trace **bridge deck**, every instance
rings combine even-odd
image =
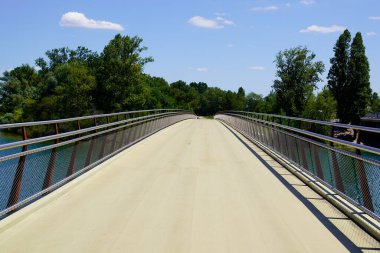
[[[36,202],[0,222],[0,252],[189,252],[340,252],[380,248],[379,244],[304,184],[253,146],[266,162],[262,162],[223,125],[213,120],[187,120],[166,129],[137,144],[43,199]]]

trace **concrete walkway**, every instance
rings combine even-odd
[[[380,247],[379,243],[370,237],[333,207],[280,166],[262,154],[268,163],[272,163],[273,169],[267,167],[223,125],[214,120],[185,120],[142,141],[55,192],[23,209],[0,222],[0,252],[69,252],[164,252],[198,252],[218,253],[229,252],[343,252],[369,249],[370,253]],[[334,217],[319,217],[318,205],[322,212]],[[287,183],[282,182],[279,177],[285,178]],[[302,193],[306,198],[300,197],[298,193]]]

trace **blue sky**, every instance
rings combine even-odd
[[[34,1],[18,0],[1,0],[0,24],[2,33],[0,39],[0,73],[25,63],[33,65],[36,58],[43,56],[46,50],[67,46],[72,49],[82,45],[100,53],[105,45],[118,33],[125,35],[142,37],[144,46],[149,47],[145,54],[153,57],[156,61],[145,66],[145,73],[163,77],[170,82],[178,80],[190,81],[205,81],[208,85],[234,90],[241,86],[248,92],[252,91],[265,95],[269,93],[275,76],[275,66],[273,62],[277,53],[282,50],[300,45],[306,46],[317,55],[316,59],[325,62],[326,68],[320,88],[327,82],[326,77],[330,66],[329,60],[333,55],[333,47],[343,28],[348,28],[353,35],[358,31],[362,32],[371,68],[371,88],[380,94],[380,0],[293,0],[285,1],[243,0],[194,0],[190,1],[158,0],[64,0],[38,0]]]

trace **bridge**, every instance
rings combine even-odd
[[[380,133],[379,129],[265,114],[242,112],[221,112],[212,119],[199,118],[190,112],[181,110],[147,110],[38,122],[0,125],[0,128],[19,133],[23,138],[0,145],[0,252],[371,252],[380,251],[380,162],[375,156],[380,154],[380,149],[361,144],[360,138],[366,133]],[[337,139],[336,134],[348,129],[357,132],[355,141]]]

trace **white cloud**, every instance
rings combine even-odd
[[[285,6],[287,7],[291,7],[291,3],[286,3]]]
[[[365,34],[368,36],[374,36],[378,35],[374,32],[369,32]]]
[[[265,69],[265,67],[261,66],[252,66],[251,65],[250,70],[257,71],[264,71]]]
[[[63,14],[60,21],[60,26],[65,27],[77,27],[93,29],[100,29],[115,30],[120,31],[124,30],[123,26],[119,25],[121,24],[114,23],[107,21],[95,20],[87,18],[83,13],[75,12],[68,12],[64,14]]]
[[[214,19],[209,19],[199,16],[194,16],[188,20],[188,23],[195,26],[203,28],[214,29],[220,29],[225,27],[225,25],[234,25],[234,22],[231,20],[226,19],[220,16],[218,16]]]
[[[380,20],[380,16],[370,16],[369,19],[372,20]]]
[[[195,69],[196,71],[201,72],[208,72],[208,68],[203,67],[199,67]]]
[[[234,25],[234,22],[232,21],[219,16],[217,16],[216,19],[219,23],[226,25]]]
[[[315,1],[313,0],[301,0],[300,3],[306,5],[316,4],[315,3]]]
[[[275,5],[271,6],[267,6],[255,7],[250,10],[256,11],[260,11],[264,12],[271,11],[277,11],[279,9],[278,6],[274,6]]]
[[[192,25],[204,28],[215,29],[219,29],[224,27],[217,22],[217,21],[204,18],[205,17],[198,16],[194,16],[188,20],[188,23]]]
[[[342,32],[347,28],[343,26],[333,25],[328,27],[313,25],[299,31],[302,33],[310,33],[310,32],[327,34],[328,33]]]
[[[234,44],[227,44],[227,47],[231,48],[234,47]]]

